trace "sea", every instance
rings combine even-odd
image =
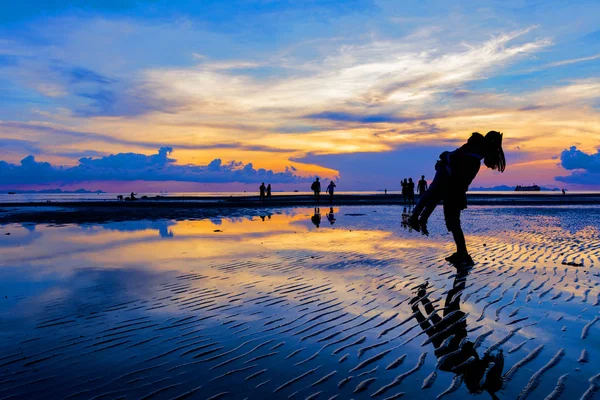
[[[116,201],[118,195],[128,196],[129,193],[26,193],[9,194],[6,192],[0,194],[0,204],[7,203],[67,202]],[[257,197],[259,192],[175,192],[145,193],[141,192],[136,194],[137,199],[145,196],[152,198],[157,196],[168,197],[194,197],[199,198],[195,201],[210,201],[210,197]],[[553,191],[527,192],[501,191],[474,191],[468,193],[475,194],[500,195],[521,195],[526,196],[534,194],[537,195],[554,195],[561,192]],[[341,195],[383,195],[384,191],[337,191],[336,194]],[[273,196],[309,195],[313,192],[273,192]],[[572,195],[579,194],[600,194],[600,191],[568,191],[567,193]],[[400,195],[401,191],[388,191],[387,193],[391,195]]]

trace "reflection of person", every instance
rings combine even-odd
[[[266,188],[266,197],[267,199],[271,199],[271,184],[268,184]]]
[[[315,180],[311,185],[311,189],[314,193],[314,196],[317,203],[319,202],[321,189],[321,185],[317,176]]]
[[[403,210],[401,217],[402,215],[402,221],[401,223],[405,228],[408,223],[408,218],[409,220],[410,215],[407,211],[407,207],[404,207]]]
[[[481,159],[488,168],[504,172],[506,163],[502,147],[502,134],[492,130],[484,136],[476,132],[469,138],[466,144],[451,152],[443,152],[436,164],[436,174],[431,184],[414,209],[410,222],[413,228],[427,234],[427,220],[439,202],[443,200],[445,217],[447,229],[452,233],[456,244],[456,252],[445,259],[458,267],[472,265],[473,261],[468,253],[465,240],[460,221],[460,212],[467,207],[466,193],[470,184],[479,171]]]
[[[312,223],[318,228],[319,228],[321,222],[321,218],[320,209],[317,207],[315,207],[314,210],[314,214],[311,218]]]
[[[333,225],[335,222],[336,221],[334,213],[333,207],[330,207],[329,212],[327,215],[327,218],[331,225]]]
[[[260,201],[263,202],[265,201],[265,194],[266,188],[264,182],[262,182],[259,188],[260,196]]]
[[[455,277],[453,287],[447,294],[443,311],[443,319],[438,315],[437,311],[427,296],[427,284],[420,286],[417,294],[410,302],[413,313],[423,331],[427,334],[435,349],[434,353],[438,359],[437,367],[442,371],[452,372],[463,377],[463,380],[470,392],[479,394],[486,390],[494,399],[498,399],[495,393],[502,387],[502,374],[504,363],[504,357],[501,349],[495,354],[484,354],[483,358],[480,358],[474,347],[474,343],[467,340],[467,329],[466,314],[460,310],[460,299],[466,285],[467,271],[461,270]],[[424,307],[427,317],[420,311],[419,302]]]

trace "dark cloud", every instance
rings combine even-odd
[[[422,121],[408,129],[400,130],[402,129],[393,129],[381,132],[376,133],[373,135],[378,137],[388,135],[416,134],[434,134],[441,133],[446,131],[446,129],[440,127],[436,124]]]
[[[401,178],[411,177],[415,179],[423,175],[432,180],[434,172],[434,165],[441,151],[456,149],[451,143],[441,142],[437,144],[428,146],[422,145],[411,145],[386,152],[370,152],[346,154],[317,155],[311,154],[301,158],[292,160],[304,163],[315,164],[339,171],[341,179],[338,185],[339,190],[343,188],[360,188],[366,190],[378,190],[387,188],[389,190],[399,190]]]
[[[31,141],[18,139],[7,138],[5,139],[0,139],[0,153],[5,152],[8,150],[12,151],[16,151],[25,152],[31,154],[37,154],[41,153],[41,149],[37,143]]]
[[[90,82],[102,84],[108,84],[116,82],[116,80],[105,76],[94,71],[81,67],[73,67],[73,68],[61,70],[73,83]]]
[[[600,173],[600,150],[593,154],[587,154],[577,149],[575,145],[568,149],[563,151],[560,156],[561,163],[562,167],[568,170],[585,170],[592,173]]]
[[[86,157],[79,159],[79,164],[73,167],[54,166],[47,162],[39,162],[31,155],[24,158],[19,165],[0,161],[0,174],[3,184],[40,184],[53,183],[68,184],[87,181],[171,181],[205,183],[220,183],[229,182],[252,183],[263,181],[274,183],[289,183],[307,181],[311,179],[297,176],[292,168],[286,168],[286,172],[275,172],[263,169],[255,169],[252,163],[232,162],[224,163],[219,159],[215,159],[207,165],[175,165],[176,160],[169,157],[173,149],[169,147],[161,147],[156,154],[148,155],[133,153],[121,153],[98,158]]]
[[[600,185],[600,149],[594,154],[588,154],[577,149],[577,146],[571,146],[568,150],[564,150],[560,156],[561,165],[565,170],[573,171],[570,175],[564,176],[557,176],[555,180],[566,183],[586,185],[592,185],[596,186]]]
[[[108,154],[105,152],[93,150],[84,150],[82,151],[66,151],[52,152],[53,155],[67,158],[78,159],[84,157],[102,157]]]

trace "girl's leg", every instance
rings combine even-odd
[[[421,219],[425,224],[429,217],[441,200],[442,188],[445,178],[445,174],[444,170],[437,171],[431,184],[426,192],[421,195],[419,201],[415,207],[412,214],[411,219],[414,221]]]
[[[460,216],[461,211],[459,207],[454,206],[449,202],[444,204],[444,217],[445,215],[447,229],[452,233],[456,246],[457,251],[456,252],[458,259],[454,261],[460,263],[472,263],[470,256],[469,256],[463,231],[461,227]]]
[[[455,241],[456,245],[457,253],[461,255],[468,255],[465,238],[461,227],[460,226],[452,230],[453,237]]]

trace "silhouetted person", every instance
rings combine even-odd
[[[422,175],[422,177],[417,186],[417,191],[420,197],[422,197],[425,193],[427,189],[428,185],[424,175]]]
[[[401,190],[403,198],[404,204],[407,204],[408,196],[408,181],[406,178],[402,181],[401,182]]]
[[[411,177],[408,179],[408,183],[407,192],[409,205],[414,205],[415,203],[415,185]]]
[[[260,196],[260,201],[263,202],[265,201],[265,196],[266,188],[264,182],[262,182],[259,188]]]
[[[123,201],[124,197],[123,195],[118,195],[117,197],[118,201]]]
[[[133,200],[137,200],[136,196],[135,198],[136,193],[132,192],[131,193],[130,198],[133,202]]]
[[[321,222],[321,218],[320,209],[317,207],[315,207],[314,210],[314,214],[311,218],[312,223],[318,228],[319,228]]]
[[[268,184],[266,188],[266,198],[270,200],[271,198],[271,184]]]
[[[565,195],[566,193],[566,191],[563,187],[562,192],[562,194]]]
[[[461,295],[466,285],[467,270],[461,270],[455,277],[452,289],[447,293],[442,316],[438,315],[437,311],[427,295],[427,284],[421,285],[416,295],[410,302],[413,313],[421,328],[428,336],[435,349],[434,353],[438,359],[438,366],[441,371],[451,372],[457,375],[462,375],[463,381],[471,393],[479,394],[486,390],[494,399],[498,399],[494,392],[499,391],[502,385],[502,373],[504,365],[504,357],[501,349],[493,355],[485,353],[480,359],[473,342],[468,340],[466,315],[460,308]],[[421,303],[427,316],[422,313],[418,303]]]
[[[330,206],[329,213],[327,214],[327,218],[331,225],[333,225],[335,222],[336,221],[333,208],[331,207]]]
[[[434,178],[425,195],[421,197],[411,216],[410,223],[415,229],[427,234],[427,220],[439,202],[443,200],[444,208],[444,215],[447,229],[452,233],[456,246],[456,252],[445,259],[458,267],[473,265],[473,261],[468,253],[464,236],[461,226],[460,217],[461,211],[467,208],[467,202],[466,193],[470,184],[479,172],[481,159],[488,168],[504,172],[506,163],[502,147],[502,133],[491,131],[484,136],[476,132],[471,135],[466,144],[451,152],[443,152],[435,165],[436,173]]]
[[[387,195],[387,189],[388,188],[384,189],[384,194]]]
[[[319,181],[319,178],[317,177],[311,186],[311,189],[314,193],[315,200],[318,204],[320,199],[321,185]]]
[[[334,182],[332,181],[330,181],[330,183],[327,188],[326,190],[329,195],[329,202],[332,203],[334,192],[336,186]]]

